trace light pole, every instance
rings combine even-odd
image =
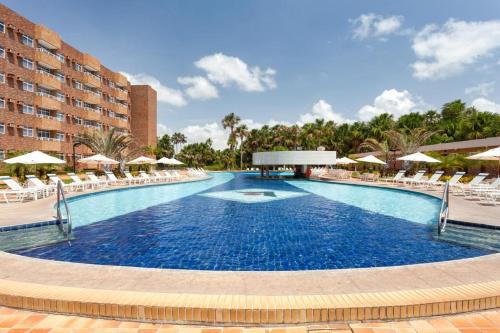
[[[81,145],[81,142],[75,142],[72,147],[73,153],[73,173],[76,173],[76,157],[75,148]]]

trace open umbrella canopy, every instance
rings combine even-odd
[[[134,165],[149,164],[153,164],[158,162],[155,159],[143,156],[141,156],[139,157],[126,163],[126,164],[131,165],[136,164]]]
[[[160,158],[160,159],[156,161],[156,163],[161,164],[170,164],[171,159],[170,159],[166,157],[164,157]]]
[[[347,157],[343,157],[341,158],[336,160],[336,164],[342,165],[348,164],[352,164],[359,163]]]
[[[372,155],[370,155],[357,159],[356,160],[360,162],[370,163],[379,164],[386,164],[385,162]]]
[[[500,160],[500,147],[497,147],[484,152],[467,157],[467,159],[482,160]]]
[[[408,161],[419,162],[434,163],[438,163],[442,162],[438,160],[424,154],[420,152],[416,152],[418,153],[415,153],[397,158],[397,160]]]
[[[119,164],[119,162],[117,161],[100,154],[96,154],[96,155],[91,156],[78,160],[78,162],[83,163],[94,163],[108,165],[115,164]]]
[[[175,165],[180,165],[184,164],[184,163],[174,158],[170,159],[170,164]]]
[[[29,153],[9,159],[3,161],[8,164],[27,164],[31,165],[42,164],[62,164],[66,163],[65,161],[49,155],[39,151],[34,151]]]

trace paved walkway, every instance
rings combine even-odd
[[[435,332],[464,333],[500,333],[500,310],[496,310],[467,314],[416,320],[391,322],[371,322],[361,323],[301,326],[275,327],[217,327],[157,324],[97,319],[72,316],[45,314],[0,307],[0,333],[157,333],[289,333],[399,333],[431,333]]]

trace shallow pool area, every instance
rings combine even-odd
[[[23,255],[47,259],[96,264],[159,268],[233,271],[288,271],[391,266],[443,261],[485,255],[489,252],[433,240],[433,224],[436,220],[440,202],[437,198],[421,194],[398,190],[300,180],[260,180],[255,173],[211,173],[211,179],[194,183],[162,185],[123,189],[82,196],[70,199],[70,207],[75,224],[74,239],[70,244],[65,242],[16,252]]]

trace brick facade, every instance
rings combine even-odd
[[[131,134],[131,122],[134,117],[133,108],[134,103],[133,98],[137,98],[137,110],[140,121],[138,137],[149,143],[156,142],[156,93],[152,88],[141,86],[131,94],[133,88],[124,76],[103,66],[98,59],[89,54],[80,51],[62,41],[57,33],[41,25],[33,23],[6,7],[0,4],[0,54],[0,81],[0,160],[7,151],[38,150],[57,153],[70,161],[75,137],[84,132],[100,129],[107,131],[113,128],[122,133]],[[82,155],[91,153],[83,147],[76,147],[77,154]],[[151,133],[144,133],[144,129],[151,130]],[[155,122],[150,124],[143,121]]]
[[[134,137],[140,146],[156,146],[157,142],[157,114],[156,110],[157,100],[157,92],[148,85],[133,85],[131,88],[130,95],[132,100],[131,109],[133,116],[131,119],[131,129]]]

